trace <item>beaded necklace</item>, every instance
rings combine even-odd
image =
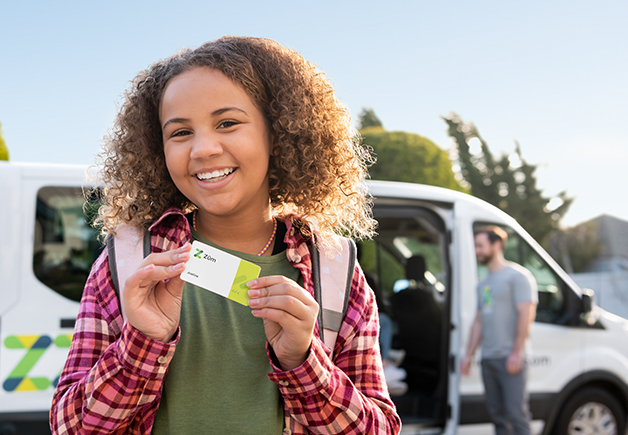
[[[264,247],[257,255],[257,256],[261,256],[267,251],[274,239],[276,234],[277,228],[277,220],[273,218],[274,225],[272,233],[268,241]],[[197,210],[195,210],[193,214],[193,226],[194,230],[198,232],[197,228],[196,221]]]

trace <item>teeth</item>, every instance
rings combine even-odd
[[[235,170],[235,168],[229,168],[221,170],[217,170],[210,173],[202,173],[196,174],[196,177],[201,180],[208,181],[219,181],[224,178]]]

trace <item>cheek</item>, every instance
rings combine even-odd
[[[164,146],[165,165],[173,180],[180,175],[182,165],[182,161],[181,156],[178,155],[175,148],[168,146]]]
[[[187,197],[186,192],[186,183],[187,167],[184,160],[176,152],[175,154],[171,149],[169,153],[165,148],[164,151],[166,168],[174,185],[180,193]]]

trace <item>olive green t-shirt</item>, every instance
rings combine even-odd
[[[180,323],[181,336],[164,382],[163,391],[152,434],[281,434],[284,427],[283,403],[277,387],[266,375],[272,371],[265,349],[266,338],[262,320],[253,316],[250,308],[199,287],[186,283],[184,288]],[[224,249],[212,244],[194,230],[191,237],[261,266],[260,276],[283,275],[298,282],[302,281],[300,273],[287,259],[285,251],[268,257],[260,257]]]

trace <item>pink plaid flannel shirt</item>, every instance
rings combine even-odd
[[[180,335],[180,329],[172,342],[164,343],[150,339],[123,320],[114,291],[106,249],[95,262],[85,287],[69,354],[53,398],[50,421],[53,434],[147,434],[151,432],[161,395],[163,381]],[[356,264],[347,312],[335,345],[333,361],[329,358],[331,352],[320,340],[317,325],[308,358],[299,368],[284,372],[273,364],[274,371],[268,374],[282,395],[286,420],[284,434],[399,434],[401,422],[387,391],[378,346],[378,316],[373,292],[367,285],[360,267]],[[187,219],[178,209],[169,209],[151,227],[151,252],[161,252],[179,247],[190,240],[190,231]],[[302,274],[305,288],[313,294],[311,259],[305,240],[293,227],[291,218],[285,220],[288,231],[285,238],[288,259]],[[272,365],[272,350],[267,343],[268,355]]]

